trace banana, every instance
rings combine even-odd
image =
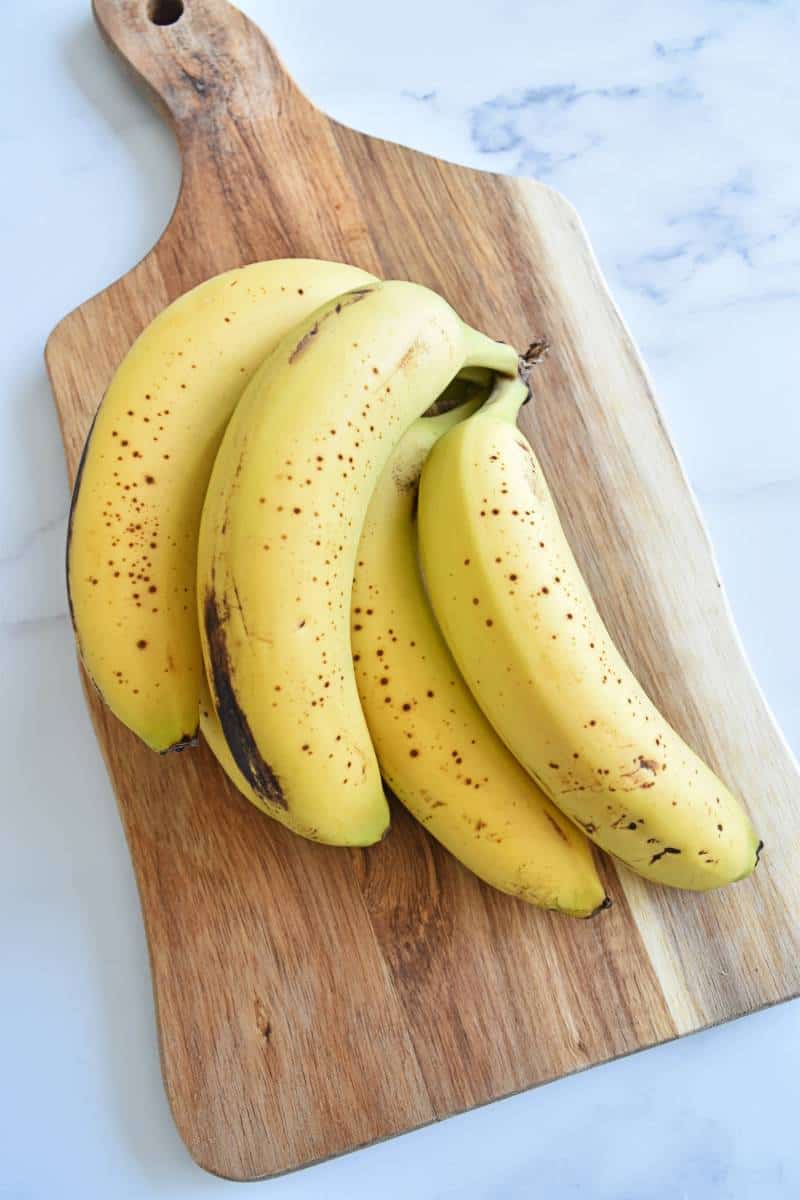
[[[266,798],[255,790],[239,769],[224,735],[204,670],[201,685],[201,695],[199,707],[199,723],[200,731],[209,748],[230,781],[246,799],[258,809],[299,835],[311,840],[319,840],[316,829],[312,825],[299,823],[285,807]],[[432,408],[436,409],[441,404],[445,409],[465,398],[463,394],[467,390],[459,378],[447,389]],[[484,394],[491,378],[491,373],[475,369],[465,372],[464,376],[476,376],[481,385],[481,389],[473,389]]]
[[[510,374],[516,371],[516,352],[469,329],[440,297],[422,287],[404,282],[366,284],[328,303],[292,331],[268,357],[244,393],[227,428],[213,470],[203,510],[198,551],[198,605],[203,651],[215,708],[234,761],[251,788],[270,806],[283,808],[294,823],[320,842],[366,846],[385,834],[389,817],[376,760],[356,691],[349,631],[350,600],[358,540],[375,481],[406,427],[429,406],[463,367],[485,367]]]
[[[460,670],[491,723],[531,776],[595,842],[647,879],[681,888],[705,890],[745,877],[754,869],[760,847],[743,807],[662,717],[635,680],[605,628],[571,552],[538,461],[515,422],[527,388],[517,381],[499,383],[487,406],[439,440],[423,469],[419,500],[419,538],[424,574],[433,608]]]
[[[117,370],[101,404],[88,437],[73,494],[67,549],[67,577],[73,624],[85,668],[111,710],[152,748],[161,751],[189,743],[195,736],[203,672],[195,602],[196,548],[202,503],[214,457],[232,409],[256,367],[287,330],[325,301],[343,290],[371,280],[372,276],[349,265],[309,260],[280,260],[250,265],[212,278],[169,305],[141,334]]]
[[[586,839],[538,789],[496,735],[461,678],[430,610],[418,570],[415,514],[418,480],[425,460],[436,441],[477,405],[477,400],[442,415],[422,418],[411,426],[384,469],[371,500],[359,545],[352,600],[352,643],[358,691],[383,776],[400,801],[460,861],[488,884],[539,906],[558,909],[575,916],[587,916],[608,904]]]
[[[314,826],[300,824],[285,807],[268,799],[256,792],[237,766],[218,717],[204,670],[201,684],[201,695],[199,707],[199,723],[200,731],[209,748],[230,781],[246,799],[258,809],[299,835],[311,840],[318,840]],[[438,409],[442,405],[442,411],[465,399],[468,388],[484,395],[491,379],[491,373],[474,369],[463,373],[463,379],[475,377],[482,387],[476,389],[471,382],[466,388],[461,379],[456,379],[431,408]]]

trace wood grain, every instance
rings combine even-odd
[[[294,255],[344,259],[382,275],[414,279],[440,290],[471,323],[520,346],[545,333],[554,345],[523,423],[544,463],[574,548],[612,633],[649,692],[681,732],[746,799],[767,849],[753,880],[703,897],[657,889],[604,861],[613,908],[591,922],[570,922],[492,892],[466,873],[400,809],[387,841],[367,851],[339,851],[304,843],[259,815],[228,786],[205,748],[158,759],[119,725],[87,687],[88,702],[112,778],[135,867],[150,950],[165,1082],[176,1123],[193,1157],[208,1170],[239,1180],[266,1176],[353,1148],[523,1088],[797,994],[800,977],[800,777],[746,664],[731,622],[706,536],[635,349],[611,301],[576,215],[562,198],[539,184],[469,171],[354,132],[331,121],[297,91],[261,33],[224,0],[188,0],[177,23],[159,26],[149,21],[147,0],[94,0],[99,29],[170,120],[183,158],[183,182],[175,211],[159,243],[130,273],[64,319],[49,338],[46,356],[72,476],[91,417],[121,356],[160,307],[210,274],[258,259]]]

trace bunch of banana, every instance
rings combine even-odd
[[[475,399],[440,416],[421,418],[410,427],[385,465],[371,498],[359,544],[352,598],[352,655],[360,698],[382,774],[397,796],[440,842],[487,883],[530,902],[577,916],[587,916],[608,904],[585,837],[544,797],[496,736],[460,678],[430,610],[417,568],[415,510],[418,479],[425,458],[436,439],[481,402]],[[255,805],[308,838],[320,838],[320,826],[302,825],[293,811],[272,806],[240,770],[229,747],[211,695],[207,692],[200,707],[200,730],[231,781]],[[449,387],[439,402],[445,409],[457,399],[465,400],[464,388]],[[317,808],[328,794],[323,790]]]
[[[214,465],[203,508],[198,551],[198,610],[202,644],[213,701],[225,738],[239,772],[274,816],[309,836],[331,844],[367,845],[380,839],[388,828],[389,814],[376,757],[359,700],[353,668],[350,635],[350,599],[359,538],[375,482],[407,427],[430,406],[462,368],[479,366],[514,375],[517,353],[466,327],[451,308],[433,292],[408,282],[364,283],[323,306],[279,342],[245,390],[228,425]]]
[[[359,694],[383,775],[393,792],[434,837],[480,878],[499,889],[538,905],[585,917],[608,904],[585,837],[545,796],[502,743],[476,703],[458,671],[429,606],[417,566],[416,503],[420,472],[434,444],[480,403],[475,401],[440,415],[418,420],[407,432],[383,472],[373,493],[359,546],[352,601],[352,646]],[[519,380],[510,387],[526,392]]]
[[[584,917],[608,904],[586,835],[649,878],[683,887],[708,888],[748,874],[757,858],[755,839],[742,807],[656,713],[613,647],[575,565],[533,453],[516,428],[516,413],[528,393],[513,349],[467,327],[439,295],[409,282],[383,282],[344,264],[292,260],[257,264],[211,279],[172,304],[144,331],[120,366],[98,412],[75,485],[68,543],[68,584],[75,632],[86,669],[113,712],[156,751],[192,742],[198,727],[230,780],[256,807],[303,837],[335,845],[367,846],[384,837],[390,819],[382,779],[432,835],[485,882],[537,905]]]

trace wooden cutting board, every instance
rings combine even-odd
[[[613,635],[651,695],[679,730],[745,798],[767,847],[754,879],[704,897],[658,889],[603,861],[613,908],[587,923],[542,913],[484,887],[435,844],[397,805],[390,838],[367,851],[334,850],[301,841],[257,813],[228,784],[205,748],[162,758],[153,755],[107,713],[89,687],[88,702],[115,788],[138,880],[151,957],[165,1084],[178,1128],[196,1162],[219,1175],[248,1180],[295,1168],[798,994],[800,979],[800,776],[744,660],[697,510],[659,414],[641,361],[605,287],[576,214],[560,196],[537,183],[467,170],[343,128],[313,107],[296,89],[258,28],[221,0],[95,0],[95,16],[106,39],[149,90],[175,130],[183,160],[183,182],[175,212],[159,243],[132,271],[64,319],[49,338],[46,356],[72,476],[93,414],[118,362],[147,321],[178,294],[214,273],[259,259],[293,255],[343,259],[386,277],[411,278],[439,290],[470,323],[519,346],[544,333],[554,346],[522,421],[546,468],[574,548]]]

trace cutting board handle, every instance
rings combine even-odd
[[[230,117],[244,119],[293,116],[289,109],[308,109],[309,103],[294,85],[263,33],[227,0],[92,0],[93,15],[105,40],[147,89],[149,96],[169,118],[182,145],[197,130],[207,142],[222,108]]]

